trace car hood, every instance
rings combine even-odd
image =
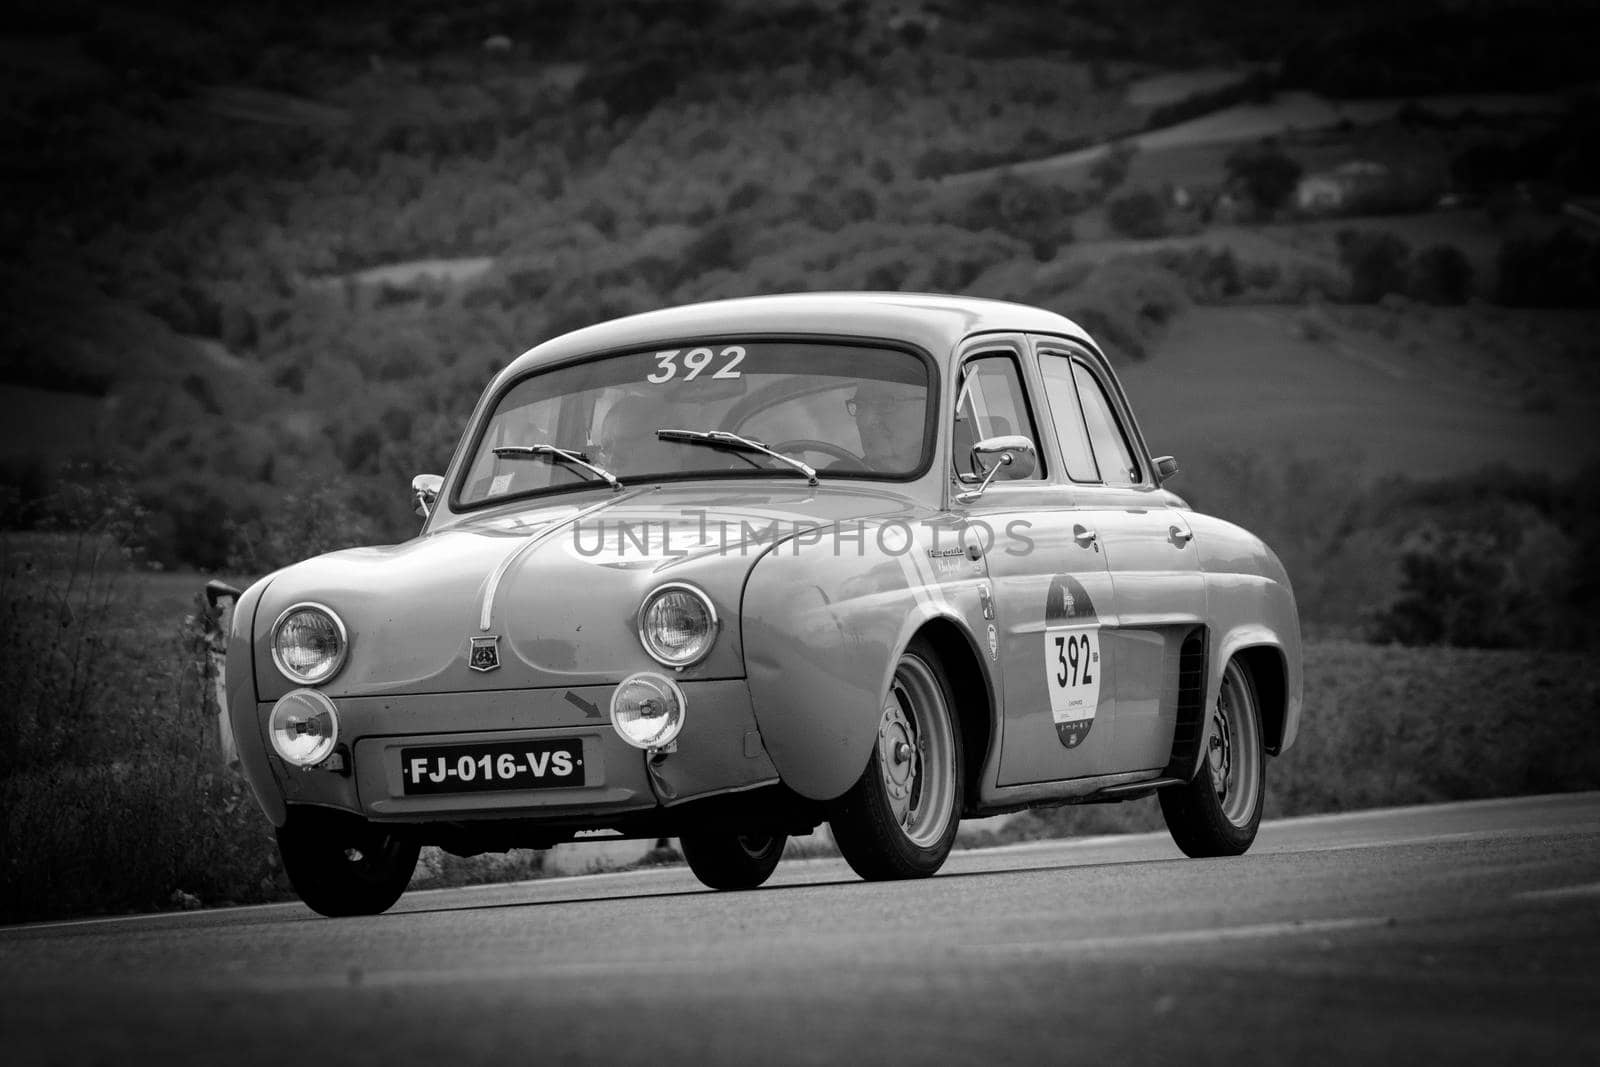
[[[756,560],[781,540],[827,528],[910,518],[918,509],[905,497],[845,487],[752,487],[743,482],[737,490],[658,486],[544,506],[502,508],[400,545],[333,552],[279,571],[264,592],[255,618],[257,694],[266,701],[294,688],[271,662],[270,637],[274,621],[290,606],[309,601],[333,609],[346,624],[350,646],[347,662],[323,690],[334,696],[495,690],[604,684],[637,670],[660,669],[639,644],[636,615],[646,593],[665,582],[691,582],[709,595],[722,626],[708,658],[681,673],[683,679],[742,677],[738,611],[745,578]],[[492,640],[499,666],[486,672],[467,665],[474,638]]]

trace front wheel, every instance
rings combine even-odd
[[[757,888],[769,878],[780,861],[788,838],[783,834],[743,835],[715,831],[682,835],[679,846],[690,869],[704,885],[717,890],[739,890]]]
[[[861,779],[832,806],[830,823],[838,849],[855,872],[868,881],[930,876],[942,866],[954,842],[962,804],[962,748],[952,712],[951,687],[932,648],[920,639],[911,643],[899,662],[881,708],[875,744]]]
[[[407,887],[419,859],[420,843],[394,834],[351,813],[320,809],[293,810],[287,823],[275,831],[286,874],[302,901],[322,915],[334,917],[379,914],[394,904]]]
[[[1237,660],[1228,661],[1212,713],[1207,749],[1196,777],[1185,786],[1162,789],[1158,795],[1167,826],[1177,846],[1191,858],[1241,855],[1253,844],[1260,822],[1265,789],[1265,767],[1259,707],[1251,677]]]

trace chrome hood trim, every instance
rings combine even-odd
[[[522,545],[504,557],[491,575],[484,592],[479,621],[479,630],[486,633],[491,629],[494,604],[497,593],[507,573],[524,555],[557,533],[596,513],[614,506],[645,492],[646,488],[637,488],[614,495],[578,511],[561,520],[550,523],[528,537]]]

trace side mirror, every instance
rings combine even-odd
[[[419,474],[412,479],[412,490],[415,512],[426,519],[430,517],[442,485],[442,476],[434,474]]]
[[[1179,473],[1181,468],[1175,458],[1171,456],[1161,456],[1154,459],[1154,463],[1156,475],[1156,481],[1158,485]]]
[[[975,468],[988,470],[985,480],[974,490],[959,494],[958,501],[969,502],[979,498],[998,475],[1009,481],[1031,477],[1037,468],[1037,452],[1033,442],[1023,435],[1003,435],[983,439],[972,446],[971,451]]]

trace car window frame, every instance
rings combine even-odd
[[[1139,469],[1140,480],[1127,485],[1110,485],[1103,480],[1091,483],[1068,480],[1057,483],[1063,486],[1081,488],[1101,488],[1120,491],[1142,491],[1159,489],[1159,485],[1154,479],[1154,463],[1141,429],[1119,380],[1102,353],[1080,340],[1035,334],[1032,338],[1034,371],[1039,375],[1040,389],[1044,389],[1042,368],[1038,358],[1046,353],[1066,356],[1082,365],[1097,382],[1110,402],[1111,413],[1124,443]],[[1089,445],[1099,474],[1104,466],[1094,451],[1092,438]],[[1074,400],[1082,413],[1082,400],[1074,380]],[[1060,441],[1056,438],[1055,447],[1060,450]],[[1051,433],[1056,433],[1052,418]]]
[[[943,413],[939,433],[948,446],[941,449],[946,509],[979,507],[1022,496],[1041,501],[1047,498],[1036,495],[1050,491],[1054,484],[1054,465],[1041,434],[1048,431],[1041,430],[1038,405],[1035,401],[1036,370],[1029,365],[1027,340],[1023,334],[986,334],[970,338],[958,347],[951,365],[949,385],[950,405]],[[1035,476],[1022,480],[994,480],[978,500],[964,504],[957,502],[957,495],[975,490],[978,484],[959,481],[955,469],[955,415],[968,363],[987,357],[1007,358],[1012,361],[1021,389],[1023,406],[1033,432],[1030,438],[1036,450],[1038,470]],[[1023,434],[1024,430],[1014,429],[1014,433]]]
[[[928,384],[924,420],[936,420],[943,408],[944,392],[940,364],[924,347],[907,340],[866,335],[774,333],[752,332],[662,337],[643,343],[613,346],[530,367],[514,377],[490,385],[483,399],[474,409],[463,437],[467,447],[458,449],[447,472],[448,495],[444,497],[448,517],[468,516],[508,504],[523,503],[568,493],[611,489],[603,483],[585,482],[543,486],[463,504],[460,498],[468,473],[496,412],[508,393],[531,378],[588,362],[667,349],[734,343],[780,343],[828,345],[887,349],[908,354],[923,362]],[[941,451],[939,443],[943,428],[933,421],[931,433],[925,432],[919,465],[906,475],[864,471],[835,476],[837,481],[860,480],[889,485],[911,485],[929,475]],[[636,482],[643,485],[700,480],[735,481],[747,478],[782,478],[784,469],[751,470],[677,472],[660,474]]]
[[[1087,421],[1076,380],[1070,373],[1072,366],[1079,361],[1071,353],[1050,348],[1039,348],[1034,354],[1039,371],[1041,403],[1050,413],[1055,448],[1061,460],[1061,472],[1066,483],[1075,486],[1102,486],[1106,484],[1087,426]],[[1073,477],[1065,456],[1064,442],[1049,391],[1048,383],[1044,370],[1046,357],[1065,360],[1069,371],[1068,382],[1072,398],[1073,412],[1083,429],[1083,438],[1091,464],[1094,468],[1094,480],[1084,480]]]

